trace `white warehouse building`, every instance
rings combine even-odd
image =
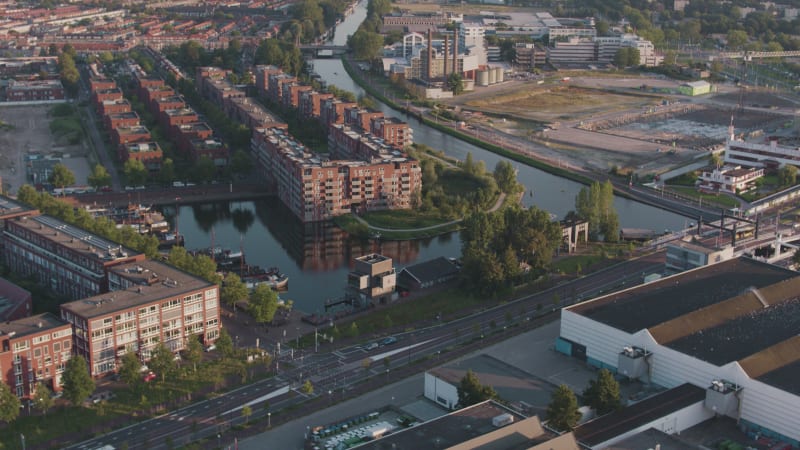
[[[746,258],[739,258],[695,269],[562,309],[560,336],[556,343],[556,350],[583,360],[593,366],[606,368],[618,374],[672,389],[686,382],[704,389],[706,393],[702,406],[712,415],[722,415],[734,418],[743,429],[786,442],[796,447],[800,445],[800,277],[796,272]]]

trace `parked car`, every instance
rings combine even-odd
[[[206,352],[210,352],[216,350],[216,345],[214,344],[208,345],[205,349]]]
[[[391,336],[382,340],[380,344],[381,346],[385,346],[393,344],[397,342],[397,338],[393,336]]]
[[[364,349],[368,351],[373,350],[379,347],[379,344],[376,342],[372,342],[367,344],[364,346]]]
[[[153,371],[149,371],[144,375],[143,380],[145,382],[150,382],[155,380],[156,379],[156,375]]]

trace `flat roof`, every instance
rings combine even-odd
[[[136,251],[69,224],[47,215],[29,217],[23,217],[15,222],[38,235],[46,235],[49,240],[56,242],[60,245],[74,250],[96,259],[107,260],[107,253],[111,253],[109,260],[121,257],[129,257],[139,255]]]
[[[32,209],[5,196],[0,195],[0,217],[10,214],[15,214],[27,211],[33,211]]]
[[[800,301],[794,293],[791,299],[752,311],[712,327],[704,328],[686,336],[665,344],[671,348],[707,362],[720,366],[732,361],[737,361],[790,338],[796,335],[800,329]]]
[[[180,296],[186,293],[215,286],[213,284],[187,273],[167,264],[151,260],[144,260],[139,262],[119,265],[109,268],[109,272],[129,280],[133,285],[124,290],[118,290],[63,304],[60,307],[83,317],[90,318],[107,315],[111,313]]]
[[[698,446],[682,441],[678,436],[668,434],[654,428],[649,429],[633,435],[605,448],[605,450],[638,450],[659,448],[661,450],[697,450]]]
[[[756,378],[758,380],[772,386],[791,393],[795,395],[800,395],[800,360],[799,360],[778,368]]]
[[[618,411],[598,418],[581,425],[574,430],[575,437],[578,442],[589,447],[593,447],[664,416],[699,402],[703,402],[706,394],[705,389],[686,383],[648,398]]]
[[[0,336],[6,336],[11,333],[15,333],[15,337],[21,337],[27,335],[40,333],[45,330],[57,328],[65,326],[71,326],[50,312],[32,316],[9,322],[0,323]]]
[[[421,424],[364,444],[357,448],[362,449],[371,449],[380,450],[384,449],[405,450],[431,449],[438,448],[449,448],[469,440],[499,430],[492,424],[492,419],[503,414],[510,414],[516,422],[526,418],[493,401],[486,401],[431,420]]]
[[[746,258],[741,257],[691,270],[656,281],[602,297],[595,300],[566,308],[567,310],[630,333],[651,327],[689,313],[734,297],[752,288],[759,289],[797,276],[796,272]]]

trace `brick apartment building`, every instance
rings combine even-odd
[[[159,117],[160,123],[163,129],[170,133],[170,139],[174,141],[177,139],[177,135],[173,134],[173,126],[177,125],[188,124],[196,122],[200,119],[198,115],[191,107],[183,107],[181,108],[164,110]]]
[[[266,96],[269,89],[269,77],[270,75],[282,73],[282,69],[276,66],[268,65],[260,65],[256,67],[256,82],[255,82],[259,97]]]
[[[171,87],[164,85],[161,86],[144,88],[138,88],[139,93],[139,97],[146,105],[150,105],[154,100],[169,97],[175,96],[176,92]]]
[[[93,102],[97,105],[102,102],[108,101],[119,100],[123,100],[123,93],[121,89],[114,87],[116,88],[104,89],[100,89],[92,93],[92,98]]]
[[[61,390],[61,377],[71,356],[72,340],[72,327],[51,313],[45,313],[8,322],[0,323],[0,375],[0,379],[11,387],[11,391],[19,398],[31,398],[34,394],[37,383],[41,382],[47,387],[57,392]]]
[[[191,147],[190,154],[193,161],[196,161],[205,156],[211,160],[218,169],[227,166],[230,154],[228,147],[221,141],[215,138],[208,138],[206,139],[198,139],[190,141]]]
[[[85,357],[89,363],[91,376],[98,377],[112,372],[117,369],[121,357],[128,352],[135,352],[143,363],[148,361],[154,348],[160,343],[164,343],[171,351],[178,352],[186,347],[189,339],[197,339],[206,345],[213,343],[219,336],[219,287],[168,265],[156,261],[145,260],[117,266],[109,270],[108,277],[110,292],[61,305],[61,318],[74,327],[75,352]]]
[[[139,125],[138,126],[126,127],[118,127],[111,130],[111,140],[115,148],[118,148],[123,145],[131,143],[152,141],[152,137],[148,129],[145,126]]]
[[[150,104],[150,110],[155,117],[159,117],[162,112],[172,109],[180,109],[186,107],[184,96],[178,95],[172,96],[154,99]]]
[[[313,153],[280,129],[255,129],[252,144],[252,149],[263,175],[276,190],[279,197],[299,219],[305,222],[326,220],[349,212],[354,208],[365,210],[393,209],[410,208],[412,195],[421,188],[421,176],[418,162],[393,149],[388,153],[375,152],[370,162],[349,160],[327,161]]]
[[[344,112],[344,123],[358,130],[363,133],[369,133],[371,129],[370,123],[373,119],[382,118],[384,117],[383,113],[379,111],[373,111],[365,108],[357,107],[352,107],[350,108],[346,108]]]
[[[119,154],[120,160],[124,162],[130,159],[140,160],[149,171],[154,173],[160,171],[163,160],[163,151],[157,142],[153,141],[140,141],[123,144],[119,147]]]
[[[144,260],[144,255],[46,215],[20,216],[6,221],[3,233],[3,255],[6,265],[14,272],[22,276],[34,276],[38,282],[70,299],[77,299],[99,294],[108,290],[106,274],[110,267],[120,264]]]
[[[283,94],[283,86],[299,81],[296,77],[283,73],[273,74],[268,76],[268,87],[267,96],[271,102],[277,105],[282,104]]]
[[[268,128],[272,127],[287,128],[288,125],[275,116],[261,105],[246,97],[232,97],[227,99],[225,106],[226,114],[233,119],[252,129],[259,128]]]
[[[344,120],[345,110],[349,108],[356,108],[358,107],[357,103],[351,102],[346,102],[334,97],[334,98],[325,99],[321,101],[319,118],[322,125],[326,128],[333,124],[343,124]]]
[[[108,100],[97,103],[96,106],[98,111],[101,116],[105,116],[110,114],[119,113],[123,113],[132,111],[132,107],[130,103],[127,99],[120,99],[116,100]]]
[[[333,94],[329,93],[322,93],[315,91],[300,92],[298,109],[301,117],[306,118],[319,118],[321,113],[321,101],[334,98]]]
[[[297,82],[283,85],[281,103],[285,108],[298,109],[299,103],[299,96],[301,92],[308,92],[312,90],[312,86],[301,84]]]
[[[383,140],[390,145],[401,148],[405,148],[413,143],[413,129],[405,122],[393,117],[384,117],[380,118],[375,118],[370,121],[370,133]]]
[[[95,92],[101,90],[113,89],[118,87],[115,81],[106,77],[102,76],[100,77],[94,76],[89,79],[90,92],[94,93]]]
[[[6,87],[6,99],[10,102],[33,101],[41,101],[60,100],[65,98],[64,89],[60,80],[43,80],[21,81],[10,79]]]
[[[107,114],[103,117],[106,129],[111,130],[121,127],[134,127],[140,125],[140,119],[137,113],[133,111],[125,112]]]
[[[171,134],[177,137],[176,140],[176,144],[179,152],[183,154],[188,154],[191,149],[191,141],[210,138],[213,134],[212,128],[206,122],[195,122],[193,123],[183,124],[172,127]]]

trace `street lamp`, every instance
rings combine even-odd
[[[268,417],[268,428],[271,428],[271,412],[269,412],[267,413]]]

